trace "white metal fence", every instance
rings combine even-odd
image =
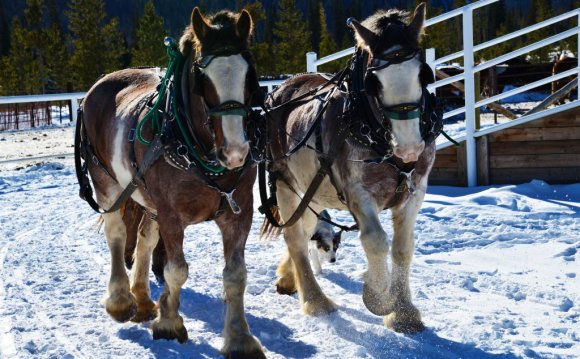
[[[519,56],[569,37],[576,35],[578,39],[577,57],[580,57],[580,9],[576,9],[539,23],[483,43],[474,45],[473,40],[473,11],[501,0],[480,0],[425,21],[426,27],[458,16],[462,16],[463,30],[463,50],[437,58],[435,54],[435,49],[426,49],[426,60],[433,70],[439,65],[462,57],[464,65],[463,73],[437,81],[427,87],[431,92],[439,87],[459,81],[464,81],[465,93],[465,106],[445,113],[444,118],[448,118],[465,112],[465,135],[456,139],[466,143],[467,176],[468,186],[475,186],[477,181],[476,164],[476,152],[475,139],[484,135],[575,107],[580,106],[580,100],[575,101],[540,112],[520,117],[513,121],[481,130],[475,129],[475,108],[489,104],[572,75],[580,75],[580,66],[569,70],[488,98],[476,101],[474,74]],[[474,61],[474,53],[544,27],[564,21],[571,18],[578,18],[578,25],[572,28],[550,37],[477,65]],[[356,49],[352,47],[317,60],[317,53],[311,52],[306,54],[306,67],[308,72],[316,72],[318,66],[352,54]],[[438,149],[450,146],[450,141],[438,145]]]

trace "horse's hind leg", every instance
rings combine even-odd
[[[107,312],[116,320],[122,322],[130,320],[136,312],[136,305],[135,300],[129,289],[129,279],[126,273],[124,262],[125,243],[127,234],[125,225],[120,210],[111,213],[103,214],[105,226],[105,232],[111,256],[111,274],[108,289],[109,292],[105,304]]]
[[[247,274],[244,255],[246,240],[249,233],[252,221],[252,209],[251,200],[248,206],[247,204],[240,215],[235,215],[231,212],[227,212],[216,220],[222,234],[224,251],[225,265],[223,272],[224,296],[227,308],[224,329],[224,344],[221,351],[227,358],[265,358],[259,341],[251,334],[245,317],[244,306],[244,293],[246,285]]]
[[[295,271],[294,264],[287,249],[285,253],[278,266],[277,271],[278,279],[276,283],[276,289],[277,293],[289,295],[293,294],[297,292],[295,281]]]
[[[379,220],[377,207],[371,197],[363,190],[359,188],[348,193],[349,205],[351,211],[355,217],[360,228],[360,239],[368,261],[368,271],[364,274],[363,297],[363,301],[366,307],[375,315],[387,315],[391,310],[392,304],[389,300],[388,296],[389,280],[389,275],[386,262],[389,246],[386,233],[384,231]]]
[[[392,208],[394,233],[392,249],[393,266],[392,275],[392,282],[389,295],[392,299],[394,303],[392,312],[384,318],[385,324],[391,328],[398,332],[413,333],[420,332],[425,328],[421,320],[420,312],[412,303],[409,282],[409,272],[414,250],[414,235],[413,231],[417,214],[423,200],[424,195],[423,191],[417,190],[403,208]]]
[[[156,221],[150,218],[147,214],[143,213],[143,217],[138,229],[136,249],[134,257],[134,264],[132,272],[132,278],[131,291],[136,298],[137,306],[137,312],[131,321],[140,322],[150,320],[156,317],[155,303],[151,300],[149,281],[149,269],[152,253],[159,239],[159,227]]]
[[[336,306],[322,291],[316,280],[309,262],[308,249],[308,241],[316,225],[316,216],[311,212],[307,210],[298,222],[291,226],[284,229],[284,238],[288,248],[288,252],[294,265],[295,284],[299,294],[303,311],[309,315],[316,315],[327,314],[336,310]],[[285,221],[289,219],[298,205],[298,198],[295,193],[290,190],[287,185],[282,182],[278,181],[278,203],[283,204],[280,207],[281,218]],[[290,265],[287,260],[280,265]],[[282,272],[282,268],[279,267],[278,272]]]
[[[160,234],[164,242],[167,254],[167,263],[164,268],[165,288],[158,302],[159,308],[158,316],[151,326],[154,339],[176,339],[181,343],[186,342],[188,338],[187,331],[183,323],[183,319],[179,314],[178,310],[180,305],[180,294],[181,288],[186,281],[188,276],[188,266],[184,257],[183,248],[184,229],[179,222],[159,216],[158,218],[160,229]]]

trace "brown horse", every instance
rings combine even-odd
[[[188,226],[208,220],[214,220],[222,233],[225,262],[223,273],[224,293],[227,310],[225,321],[223,354],[229,357],[264,357],[260,342],[251,335],[244,313],[243,297],[246,281],[244,250],[252,221],[253,204],[252,189],[256,173],[250,153],[256,142],[250,130],[254,118],[250,105],[259,88],[255,71],[247,48],[253,27],[252,19],[246,10],[238,14],[222,11],[206,19],[196,7],[178,46],[167,42],[175,60],[167,69],[126,69],[106,75],[89,90],[82,106],[84,117],[79,122],[80,145],[96,194],[96,201],[104,213],[105,232],[111,255],[111,273],[106,304],[106,311],[117,321],[155,319],[151,326],[154,338],[176,339],[184,343],[188,338],[182,317],[178,314],[180,291],[188,276],[188,268],[183,251],[184,229]],[[135,225],[128,233],[119,201],[127,187],[136,187],[130,196],[148,215],[133,214],[140,219],[131,281],[127,275],[123,264],[126,237],[135,235]],[[148,279],[151,254],[161,236],[166,251],[167,263],[164,267],[165,287],[157,306],[151,299]]]
[[[269,149],[273,161],[269,164],[270,181],[275,184],[279,214],[283,222],[289,222],[314,179],[320,176],[324,178],[309,203],[312,210],[306,209],[295,223],[285,227],[283,231],[288,251],[278,267],[277,291],[281,293],[292,293],[298,291],[303,311],[310,315],[325,314],[336,310],[336,306],[322,291],[309,264],[308,243],[317,222],[315,213],[327,208],[350,210],[360,229],[360,239],[368,260],[368,270],[364,276],[363,302],[372,313],[385,316],[385,324],[397,331],[414,333],[424,329],[419,310],[412,304],[409,283],[409,271],[414,249],[413,227],[426,190],[428,177],[435,158],[435,138],[441,129],[440,117],[435,121],[427,106],[434,100],[426,90],[426,85],[433,81],[432,70],[421,60],[419,47],[425,15],[425,3],[417,7],[412,17],[398,10],[379,11],[361,23],[351,20],[359,49],[351,61],[349,76],[342,83],[334,84],[317,74],[306,74],[293,77],[270,95],[267,105],[271,118]],[[392,273],[387,266],[389,241],[377,214],[385,208],[391,208],[394,230],[392,245]],[[314,134],[304,143],[309,134]]]

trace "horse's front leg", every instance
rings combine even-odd
[[[111,258],[111,274],[108,289],[108,297],[105,303],[106,311],[116,320],[122,322],[130,320],[134,315],[137,309],[135,299],[130,291],[129,284],[129,279],[125,270],[124,259],[125,245],[127,233],[120,210],[114,212],[103,214],[105,229],[105,234],[110,252]]]
[[[187,331],[183,323],[183,318],[179,315],[180,297],[181,288],[188,278],[188,267],[183,253],[184,227],[175,219],[164,216],[160,214],[158,218],[160,234],[164,243],[167,255],[167,262],[164,268],[165,288],[158,301],[159,311],[158,316],[151,326],[154,339],[177,339],[180,343],[184,343],[188,338]]]
[[[137,302],[137,312],[131,321],[140,322],[150,320],[156,317],[156,311],[155,304],[152,300],[150,295],[149,276],[149,268],[153,251],[159,239],[159,228],[158,223],[146,214],[144,214],[138,230],[136,247],[134,257],[134,263],[132,271],[131,291],[135,297]]]
[[[244,294],[246,285],[247,273],[244,255],[245,246],[252,222],[252,201],[248,200],[241,213],[235,216],[230,210],[215,220],[221,231],[223,241],[225,265],[223,272],[224,298],[227,308],[224,326],[224,344],[220,352],[227,358],[265,358],[260,342],[251,334],[246,320],[244,308]]]
[[[418,189],[404,206],[392,209],[394,234],[392,248],[392,256],[393,260],[392,273],[392,283],[390,289],[389,296],[392,300],[394,304],[391,313],[386,316],[384,320],[387,326],[398,332],[411,333],[421,332],[425,327],[421,320],[421,316],[419,310],[412,304],[410,287],[409,282],[409,272],[414,250],[414,227],[418,211],[422,204],[425,192],[421,189]]]
[[[295,288],[298,290],[303,310],[307,315],[318,315],[327,314],[336,310],[336,306],[322,291],[316,280],[309,262],[308,247],[309,236],[313,233],[316,223],[317,218],[313,213],[307,210],[297,222],[293,225],[284,229],[284,238],[287,246],[289,257],[281,263],[278,269],[278,273],[287,273],[288,266],[294,265],[293,271]],[[283,220],[286,221],[291,217],[295,209],[298,205],[299,199],[295,193],[289,189],[285,183],[278,181],[278,201],[280,208],[280,213]],[[278,282],[279,285],[283,279],[282,277]],[[292,282],[289,279],[285,282]]]
[[[386,261],[389,247],[387,236],[381,225],[378,216],[378,209],[372,197],[365,191],[361,188],[357,187],[347,193],[349,208],[356,219],[360,230],[360,239],[368,261],[368,270],[364,273],[363,297],[363,301],[368,310],[377,315],[386,315],[391,311],[392,303],[389,299],[388,294],[390,279]]]

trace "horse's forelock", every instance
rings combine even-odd
[[[180,49],[182,53],[186,54],[191,47],[197,55],[201,53],[202,49],[209,50],[216,49],[227,46],[232,47],[238,47],[242,50],[247,50],[249,45],[249,39],[240,39],[236,31],[236,25],[240,15],[227,10],[222,10],[205,18],[210,28],[203,42],[196,37],[191,24],[187,26],[180,40]]]
[[[378,44],[381,48],[372,49],[372,51],[382,51],[391,46],[398,44],[414,46],[418,46],[418,39],[412,34],[407,26],[411,20],[411,14],[406,11],[395,9],[380,10],[363,21],[361,24],[376,35],[379,39]],[[368,47],[364,45],[372,45],[362,43],[362,39],[357,36],[357,46],[363,48]]]

